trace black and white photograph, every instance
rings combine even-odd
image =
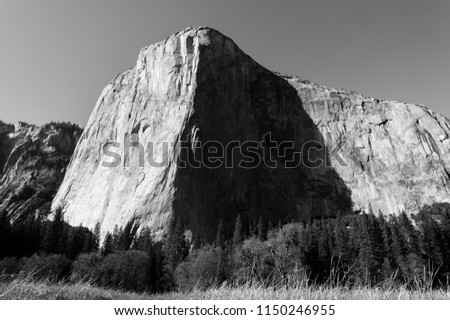
[[[423,317],[429,305],[450,308],[450,249],[450,2],[446,0],[279,0],[209,0],[79,0],[0,0],[0,301],[0,311],[15,308],[37,319],[53,319],[50,304],[42,300],[70,300],[74,318],[86,317],[93,300],[117,301],[91,313],[109,319],[131,316],[176,319],[243,319],[304,317],[346,319],[368,318],[392,302],[395,318],[407,312]],[[375,307],[352,310],[357,304]],[[126,300],[143,308],[128,308]]]

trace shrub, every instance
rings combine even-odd
[[[68,278],[70,273],[71,261],[63,255],[56,254],[46,255],[40,255],[36,254],[28,258],[24,258],[21,269],[21,272],[35,279],[41,279],[55,281],[59,281]]]
[[[267,283],[274,270],[274,264],[273,264],[269,249],[266,243],[263,242],[257,238],[252,238],[245,240],[243,244],[239,253],[240,257],[245,273],[249,279],[253,279],[258,281],[261,283]]]
[[[12,275],[18,273],[20,269],[20,262],[17,258],[13,257],[8,257],[0,260],[0,274],[3,275]]]
[[[86,253],[84,254],[80,254],[72,264],[72,273],[71,278],[75,281],[92,281],[98,283],[100,278],[99,269],[104,257],[97,253]]]
[[[220,284],[228,276],[223,272],[228,269],[227,267],[226,254],[221,248],[208,246],[201,249],[196,250],[190,254],[188,259],[180,264],[175,271],[174,277],[177,285],[180,289],[185,290],[195,288],[202,289],[206,289],[212,286]]]
[[[98,269],[98,278],[101,285],[130,290],[137,290],[141,291],[146,289],[148,286],[148,272],[150,264],[150,260],[148,255],[146,252],[133,250],[131,251],[123,251],[110,254],[103,259]]]

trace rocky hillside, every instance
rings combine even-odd
[[[23,123],[12,125],[0,122],[0,210],[7,210],[8,214],[14,219],[31,214],[48,214],[52,200],[63,178],[77,141],[81,133],[81,129],[73,125],[61,123],[52,123],[39,127]]]
[[[331,89],[269,71],[241,51],[233,41],[214,30],[204,27],[185,29],[163,41],[142,49],[135,67],[120,74],[107,85],[100,97],[76,148],[63,182],[53,203],[53,208],[61,205],[70,224],[92,227],[100,221],[103,232],[112,230],[116,224],[122,226],[131,220],[141,226],[149,226],[157,237],[165,233],[171,217],[181,217],[188,228],[198,233],[205,239],[213,239],[219,219],[223,220],[226,228],[231,228],[238,213],[247,221],[257,220],[260,216],[275,223],[280,220],[307,219],[313,216],[345,214],[370,208],[388,213],[396,213],[403,209],[416,210],[426,203],[450,201],[449,173],[450,169],[450,121],[420,106],[370,99],[353,92]],[[225,164],[219,167],[183,165],[185,159],[205,159],[198,147],[213,141],[223,146],[246,141],[260,141],[265,146],[293,142],[292,147],[283,145],[278,153],[256,151],[265,165],[257,165],[250,169],[238,165],[249,158],[244,153],[226,153]],[[157,160],[166,159],[164,165],[149,164],[138,156],[148,149],[148,142],[153,142],[151,158]],[[303,159],[298,167],[287,167],[291,159]],[[162,152],[164,142],[176,147]]]

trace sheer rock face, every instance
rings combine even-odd
[[[49,214],[51,202],[64,176],[65,172],[78,139],[81,134],[81,129],[73,125],[52,123],[39,127],[23,123],[12,125],[0,122],[0,210],[6,210],[13,220],[32,214]]]
[[[344,214],[369,207],[388,213],[406,209],[416,209],[428,202],[449,200],[449,124],[448,120],[421,107],[365,98],[355,93],[334,90],[271,72],[259,65],[239,49],[234,42],[216,31],[205,27],[185,29],[163,41],[142,49],[135,67],[117,76],[103,91],[77,146],[63,182],[53,203],[53,208],[61,206],[69,223],[93,228],[99,221],[103,232],[111,231],[115,225],[122,226],[132,220],[140,226],[149,226],[157,238],[164,234],[172,217],[182,217],[188,229],[199,233],[205,239],[212,239],[219,220],[223,219],[226,227],[231,228],[238,213],[247,221],[257,220],[260,216],[275,223],[279,220],[306,219],[312,216]],[[245,157],[238,153],[227,153],[228,168],[223,165],[215,169],[182,165],[182,159],[203,158],[198,146],[214,140],[225,146],[240,141],[262,141],[267,144],[269,131],[274,142],[293,141],[294,148],[283,155],[257,152],[274,168],[262,165],[249,170],[238,165]],[[285,167],[288,156],[299,152],[311,140],[326,146],[325,151],[315,153],[313,159],[319,158],[332,165],[315,168],[305,159],[304,164],[292,169]],[[153,153],[146,152],[144,161],[140,164],[138,141]],[[342,147],[337,154],[346,161],[339,163],[333,149],[340,143]],[[165,157],[164,165],[148,164],[148,155],[159,163]],[[110,165],[114,157],[107,150],[121,156],[115,165]],[[176,147],[162,152],[164,141]]]
[[[424,205],[439,202],[450,202],[450,121],[444,117],[423,106],[391,101],[387,101],[364,97],[354,92],[332,89],[302,81],[297,78],[289,77],[288,81],[296,88],[303,102],[304,107],[322,133],[328,137],[331,145],[343,144],[340,154],[347,164],[346,166],[334,165],[336,171],[352,192],[352,199],[355,209],[369,211],[371,206],[376,213],[380,211],[386,214],[403,212],[414,213]]]

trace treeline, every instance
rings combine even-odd
[[[304,223],[291,223],[271,229],[260,219],[258,223],[254,222],[248,226],[243,226],[238,215],[233,235],[224,235],[220,224],[215,243],[191,250],[189,254],[175,269],[174,277],[178,286],[183,288],[206,287],[227,281],[236,284],[241,284],[250,281],[269,286],[296,286],[301,282],[311,284],[324,284],[334,286],[396,286],[419,289],[442,287],[448,287],[450,271],[450,204],[437,204],[423,208],[418,214],[408,217],[406,213],[395,216],[386,217],[381,213],[376,215],[372,212],[327,219],[318,219]]]
[[[74,228],[64,223],[62,212],[58,210],[53,221],[8,221],[6,214],[0,215],[0,273],[9,274],[26,273],[35,278],[74,281],[87,281],[100,286],[152,292],[160,292],[178,289],[207,288],[225,283],[237,286],[254,282],[266,286],[296,286],[300,283],[336,286],[405,286],[409,288],[426,288],[447,287],[450,273],[450,204],[437,204],[423,208],[417,215],[409,217],[404,213],[397,216],[387,216],[371,212],[305,222],[296,222],[275,226],[262,219],[244,224],[238,214],[233,232],[227,233],[221,220],[217,228],[217,235],[213,243],[202,243],[197,235],[187,234],[180,219],[173,220],[163,241],[154,243],[150,229],[145,229],[138,233],[134,221],[106,235],[102,245],[98,244],[100,236],[98,226],[93,233],[82,227]]]
[[[44,125],[45,128],[49,128],[53,126],[65,128],[69,130],[81,131],[82,129],[78,124],[70,122],[71,121],[52,121]]]
[[[54,215],[54,219],[50,221],[42,216],[19,217],[17,220],[11,221],[6,210],[0,212],[0,258],[9,257],[28,257],[36,253],[47,254],[63,254],[72,259],[76,258],[81,252],[93,252],[99,250],[99,227],[98,225],[92,233],[89,229],[82,227],[74,227],[64,222],[62,210],[57,208]]]
[[[174,288],[174,284],[170,277],[164,272],[166,267],[163,263],[163,244],[153,242],[150,232],[146,229],[138,235],[132,221],[123,228],[116,228],[112,234],[107,234],[102,245],[100,245],[100,228],[98,224],[92,231],[84,227],[73,227],[65,222],[61,209],[57,209],[51,221],[46,218],[47,214],[39,216],[31,216],[24,219],[11,220],[6,210],[0,212],[0,281],[6,281],[19,275],[37,280],[66,281],[89,281],[94,284],[109,287],[131,290],[146,290],[152,292],[162,292]]]
[[[99,230],[97,226],[95,234],[85,227],[73,227],[64,222],[62,212],[58,209],[55,213],[54,220],[50,221],[42,216],[31,216],[11,221],[6,211],[0,211],[0,272],[3,276],[0,280],[8,279],[9,276],[21,273],[42,279],[65,280],[70,274],[72,261],[82,253],[95,252],[99,250]]]

